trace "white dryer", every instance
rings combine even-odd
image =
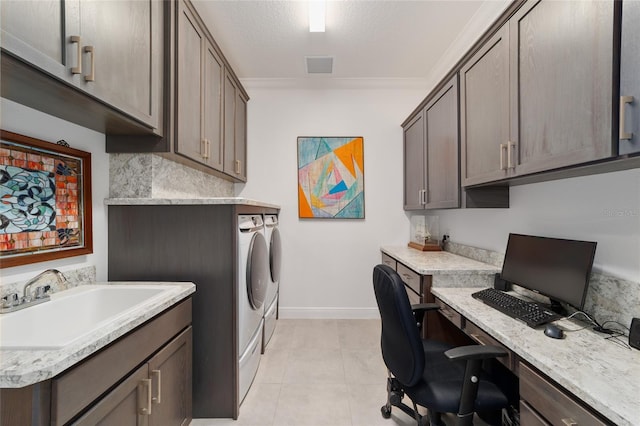
[[[242,401],[246,395],[256,374],[259,365],[262,345],[264,304],[269,280],[269,257],[267,245],[264,235],[264,227],[262,215],[238,215],[238,332],[239,374],[239,400]]]
[[[265,235],[269,248],[269,280],[265,299],[264,322],[263,345],[262,350],[263,354],[275,330],[278,308],[279,288],[281,265],[281,241],[278,226],[278,215],[274,214],[267,214],[265,217]]]

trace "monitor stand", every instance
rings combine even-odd
[[[568,314],[567,310],[563,307],[559,301],[552,299],[550,299],[550,304],[549,308],[554,312],[562,316],[567,316]]]

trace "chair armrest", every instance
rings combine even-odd
[[[454,348],[444,352],[445,356],[452,361],[464,361],[473,359],[480,360],[507,356],[508,354],[505,349],[495,346],[470,345],[468,346],[463,346]]]
[[[424,312],[428,311],[437,310],[440,308],[438,304],[432,303],[421,303],[419,304],[415,304],[411,305],[411,308],[413,312]]]
[[[439,309],[438,305],[434,303],[422,303],[418,304],[414,304],[410,306],[419,329],[421,333],[425,315],[427,311],[433,311]]]

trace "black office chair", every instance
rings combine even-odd
[[[393,269],[385,265],[376,265],[373,272],[373,286],[382,321],[381,347],[384,361],[389,371],[387,386],[388,395],[387,402],[381,409],[383,417],[390,418],[393,405],[416,419],[418,426],[442,426],[441,413],[457,413],[457,426],[473,425],[473,412],[496,412],[508,406],[508,399],[496,385],[483,377],[482,360],[508,355],[505,350],[497,347],[479,345],[456,347],[433,340],[421,340],[419,328],[426,311],[438,309],[437,304],[410,305],[403,281]],[[413,401],[413,409],[401,402],[405,394]],[[428,409],[428,416],[422,416],[418,413],[417,404]]]

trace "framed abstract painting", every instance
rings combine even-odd
[[[363,137],[298,137],[297,143],[298,163],[298,209],[300,218],[345,219],[364,219],[365,215],[364,188],[364,170]]]
[[[0,129],[0,267],[4,268],[92,253],[91,153],[5,131]]]

